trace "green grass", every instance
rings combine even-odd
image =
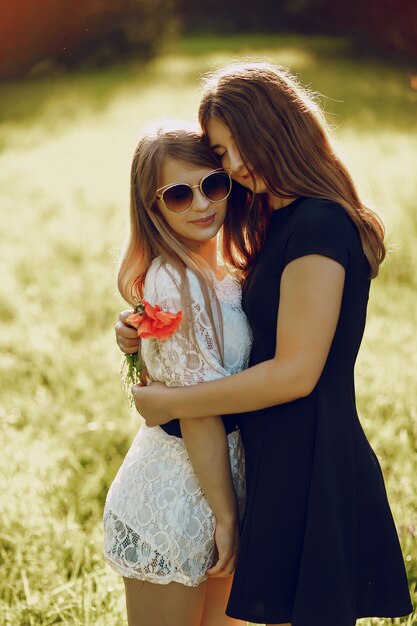
[[[0,86],[1,293],[0,298],[0,428],[3,445],[0,457],[0,623],[9,626],[64,624],[72,625],[117,626],[124,624],[124,605],[121,581],[102,561],[101,517],[106,492],[138,425],[121,391],[118,375],[120,356],[113,339],[113,322],[123,303],[116,292],[114,275],[118,252],[126,230],[130,158],[142,123],[161,114],[194,118],[199,98],[197,84],[200,75],[216,64],[242,56],[257,56],[288,65],[306,82],[326,96],[324,100],[339,145],[363,193],[385,218],[392,251],[372,289],[367,330],[357,367],[358,403],[363,425],[381,461],[415,600],[417,523],[415,495],[417,422],[417,349],[416,328],[417,214],[415,210],[415,173],[417,169],[417,95],[408,89],[408,69],[350,57],[346,42],[320,38],[262,37],[256,35],[237,38],[187,38],[145,67],[135,62],[99,72],[83,72]],[[417,624],[417,613],[406,620],[362,620],[362,626]]]

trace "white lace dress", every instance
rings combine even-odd
[[[194,472],[182,439],[168,434],[160,427],[150,428],[142,424],[109,490],[104,511],[104,557],[114,569],[123,576],[163,584],[175,581],[188,586],[196,586],[207,578],[206,572],[213,565],[215,519]],[[239,371],[247,366],[251,344],[251,332],[245,315],[241,307],[241,286],[229,275],[221,280],[213,279],[222,312],[224,331],[224,366],[222,366],[198,281],[191,272],[187,272],[192,298],[192,310],[200,351],[189,343],[182,326],[171,338],[164,341],[147,339],[142,341],[142,355],[152,379],[164,382],[167,386],[182,386],[213,380]],[[160,304],[164,310],[175,312],[181,309],[179,293],[172,276],[179,278],[172,268],[166,269],[156,259],[146,275],[144,298],[152,304]],[[234,430],[228,437],[233,480],[241,514],[245,503],[244,455],[239,430]]]

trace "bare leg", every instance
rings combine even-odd
[[[203,614],[207,583],[203,582],[198,587],[190,587],[174,582],[163,585],[132,579],[124,578],[128,622],[128,626],[200,626]]]
[[[225,611],[231,588],[233,577],[230,576],[225,578],[210,578],[207,582],[207,588],[205,600],[203,618],[201,622],[201,626],[246,626],[246,622],[229,617],[225,615]]]

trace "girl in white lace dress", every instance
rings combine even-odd
[[[109,490],[104,513],[105,556],[110,565],[124,577],[129,626],[228,626],[244,623],[224,615],[237,548],[237,519],[243,512],[245,495],[243,451],[239,433],[232,420],[226,422],[214,415],[204,422],[189,420],[186,425],[176,422],[152,429],[142,424]],[[132,164],[131,217],[131,236],[119,273],[119,289],[130,303],[135,293],[148,302],[170,312],[183,311],[183,321],[179,329],[167,340],[142,339],[141,353],[150,378],[170,386],[189,385],[212,380],[237,372],[246,367],[251,343],[251,333],[241,306],[241,289],[238,280],[217,265],[216,237],[224,222],[231,185],[230,175],[221,169],[196,130],[158,130],[139,141]],[[233,199],[229,198],[228,212],[233,210]]]

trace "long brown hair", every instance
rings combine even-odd
[[[190,269],[197,277],[204,297],[206,311],[210,319],[219,353],[223,359],[223,332],[221,312],[207,265],[198,255],[192,253],[180,240],[164,219],[157,206],[156,193],[161,166],[167,157],[196,166],[218,168],[219,164],[215,156],[204,140],[198,125],[180,123],[184,126],[178,129],[173,121],[164,120],[152,125],[138,143],[132,160],[131,173],[130,229],[128,241],[122,256],[118,273],[118,285],[120,293],[127,302],[134,304],[137,297],[142,298],[146,274],[153,260],[158,257],[165,266],[169,265],[177,271],[180,278],[178,286],[184,315],[183,322],[191,337],[195,338],[195,331],[192,318],[190,290],[186,270]],[[215,302],[220,328],[216,325],[211,302]],[[178,282],[168,267],[174,282]]]
[[[199,111],[199,117],[202,128],[206,130],[208,120],[215,118],[227,126],[233,135],[244,162],[252,167],[264,180],[271,192],[282,197],[305,196],[332,200],[342,205],[358,228],[363,248],[371,269],[371,277],[375,277],[385,256],[384,227],[379,217],[361,202],[352,178],[332,146],[329,128],[322,112],[311,93],[284,69],[267,63],[240,63],[227,66],[206,76],[204,80],[204,89]],[[268,217],[262,200],[258,199],[249,213],[251,221],[241,235],[238,228],[222,241],[224,257],[233,265],[242,266],[242,257],[247,264],[259,250],[262,245]]]

